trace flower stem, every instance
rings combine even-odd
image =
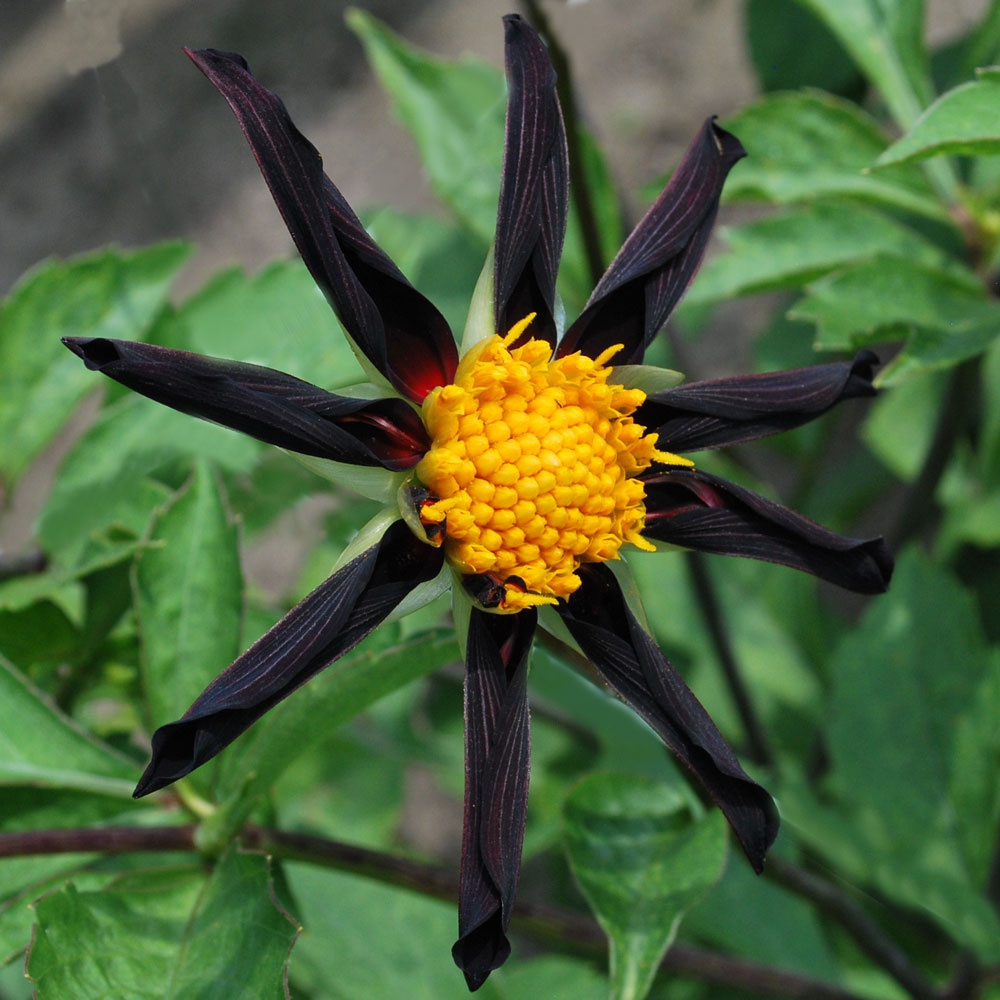
[[[440,867],[317,836],[248,825],[239,838],[246,847],[264,851],[280,859],[305,862],[355,874],[451,902],[457,900],[458,886],[454,875]],[[807,976],[678,943],[671,948],[663,962],[663,969],[717,986],[743,990],[762,995],[800,1000],[864,1000],[858,995]],[[0,857],[92,852],[106,854],[153,851],[196,851],[196,825],[155,827],[111,827],[41,830],[0,834]],[[528,902],[519,904],[513,918],[521,931],[565,949],[593,956],[605,953],[607,941],[597,924],[587,916],[564,909]]]
[[[966,425],[976,395],[979,367],[978,359],[974,358],[959,364],[952,371],[930,445],[919,475],[906,489],[895,524],[887,534],[891,547],[897,549],[920,534],[928,524],[939,516],[940,510],[935,498],[937,487],[953,454],[956,439]]]
[[[47,559],[44,553],[39,550],[35,550],[22,554],[9,554],[0,552],[0,581],[41,573],[47,568]]]
[[[749,755],[761,766],[770,766],[773,761],[773,754],[763,726],[756,713],[728,634],[723,613],[703,555],[697,552],[686,551],[685,556],[695,595],[728,686],[731,696],[739,714],[745,733]]]

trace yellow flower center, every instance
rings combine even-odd
[[[423,402],[423,418],[433,443],[414,472],[429,494],[418,514],[429,538],[440,537],[442,525],[447,558],[460,573],[482,576],[494,584],[496,611],[514,612],[533,605],[554,604],[572,594],[582,582],[576,572],[581,562],[615,560],[624,542],[649,551],[654,547],[641,536],[645,515],[643,483],[634,477],[654,461],[690,465],[690,461],[655,449],[657,434],[650,434],[630,416],[645,399],[645,392],[609,383],[612,370],[606,363],[621,347],[613,347],[594,360],[579,353],[553,360],[549,343],[533,339],[511,349],[533,318],[533,313],[504,336],[495,336],[470,352],[461,361],[454,383],[434,390]]]

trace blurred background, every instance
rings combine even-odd
[[[239,261],[253,269],[291,246],[228,108],[181,52],[182,45],[240,51],[267,86],[282,94],[297,123],[324,154],[327,170],[355,207],[388,202],[404,210],[432,206],[412,143],[393,117],[356,39],[343,22],[348,4],[334,0],[76,0],[4,0],[0,10],[0,285],[5,292],[22,272],[45,256],[73,254],[109,243],[131,246],[173,236],[196,241],[200,248],[185,279],[189,286],[220,265]],[[705,115],[729,113],[752,96],[753,83],[741,45],[740,0],[593,0],[578,4],[548,3],[544,8],[572,58],[582,106],[608,150],[622,190],[630,194],[667,170]],[[498,64],[502,61],[501,15],[517,8],[516,0],[365,0],[360,4],[418,45],[451,58],[470,52]]]

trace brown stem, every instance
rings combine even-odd
[[[887,536],[891,546],[898,550],[902,545],[918,536],[926,526],[938,517],[940,512],[935,497],[937,487],[953,453],[956,440],[966,424],[976,393],[979,368],[979,358],[974,358],[960,364],[952,370],[929,449],[918,477],[906,488],[896,523]]]
[[[905,953],[884,932],[879,924],[851,897],[830,882],[773,854],[768,860],[765,874],[786,888],[814,903],[819,910],[835,919],[851,936],[861,950],[877,965],[893,977],[914,1000],[937,1000],[941,995],[913,964]]]
[[[245,846],[264,851],[280,859],[306,862],[356,874],[451,902],[458,898],[458,886],[456,876],[442,868],[321,837],[248,825],[240,836]],[[856,994],[802,975],[694,947],[674,944],[663,961],[663,969],[718,986],[796,1000],[863,1000]],[[152,851],[195,851],[195,825],[158,827],[112,827],[32,831],[0,834],[0,857],[68,853],[118,853]],[[593,955],[605,953],[606,939],[594,920],[572,911],[526,902],[515,910],[515,921],[522,931],[569,950]]]
[[[47,558],[43,552],[38,550],[20,554],[11,554],[0,552],[0,581],[18,577],[37,574],[43,572],[47,566]]]
[[[752,700],[743,679],[741,670],[730,640],[721,608],[703,556],[699,552],[685,551],[685,555],[696,598],[729,689],[730,694],[739,713],[746,737],[749,755],[762,766],[770,766],[773,761],[773,754],[765,731],[754,709]]]

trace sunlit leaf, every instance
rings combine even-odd
[[[838,267],[880,256],[888,256],[932,264],[943,260],[943,254],[913,231],[870,207],[844,202],[818,202],[757,222],[722,231],[730,248],[701,269],[685,300],[687,306],[802,285]]]
[[[997,120],[997,107],[1000,102],[1000,69],[991,68],[980,71],[976,81],[964,84],[945,93],[924,112],[908,132],[886,150],[874,164],[878,167],[943,155],[989,156],[1000,153],[1000,124]]]
[[[815,90],[772,94],[743,108],[726,122],[747,148],[748,156],[728,178],[724,195],[727,199],[763,198],[776,203],[809,202],[832,196],[848,197],[948,221],[947,214],[919,171],[912,169],[871,173],[867,170],[887,146],[887,136],[875,120],[855,104]]]

